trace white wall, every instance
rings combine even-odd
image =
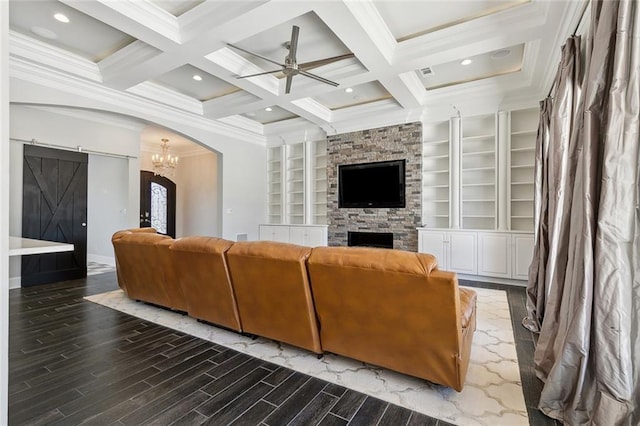
[[[87,255],[89,259],[110,263],[114,262],[110,236],[116,230],[138,225],[139,174],[137,170],[139,166],[138,158],[116,158],[90,154],[88,170]],[[91,150],[126,156],[137,157],[139,149],[139,136],[142,125],[135,127],[120,127],[111,123],[98,121],[92,116],[75,116],[66,111],[55,112],[56,109],[11,105],[10,138],[30,140],[35,139],[39,142],[74,148],[81,145],[85,151]],[[22,144],[14,141],[10,143],[11,163],[9,168],[11,185],[9,207],[10,234],[21,236],[22,202]],[[20,274],[20,258],[15,258],[10,261],[11,284],[15,287],[19,283],[16,279]],[[130,166],[136,169],[135,177],[130,174]]]
[[[111,237],[114,232],[128,228],[127,217],[129,207],[129,172],[127,159],[96,155],[89,155],[88,170],[87,241],[87,260],[115,265]]]
[[[177,237],[193,235],[217,236],[221,234],[218,224],[218,177],[217,156],[212,153],[180,158],[180,164],[177,174],[180,185],[177,189],[177,214],[176,233]]]
[[[186,156],[179,156],[179,163],[174,177],[170,178],[176,185],[176,238],[198,235],[207,236],[222,236],[219,214],[220,198],[218,168],[218,156],[213,152]],[[140,158],[141,170],[152,171],[153,167],[151,157],[153,153],[146,151],[140,151]]]

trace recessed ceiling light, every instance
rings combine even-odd
[[[511,53],[509,49],[500,49],[502,50],[495,51],[491,56],[492,59],[497,59],[502,58],[507,56]]]
[[[272,111],[272,108],[271,107],[267,107],[266,109],[265,107],[265,111],[270,112]]]
[[[350,88],[346,88],[345,91],[347,93],[351,93],[353,92],[353,88],[349,87]]]
[[[31,28],[31,31],[35,34],[41,37],[48,39],[56,39],[58,35],[54,32],[48,29],[41,27],[35,26]]]
[[[68,17],[65,15],[61,13],[56,13],[53,15],[56,20],[63,23],[68,23],[70,22]]]
[[[202,77],[200,75],[196,74],[192,76],[193,80],[198,81],[202,81]]]
[[[465,66],[471,64],[473,61],[470,59],[465,59],[461,61],[461,65]]]

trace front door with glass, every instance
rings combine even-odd
[[[168,235],[175,238],[176,187],[175,183],[165,177],[156,175],[152,172],[146,171],[141,171],[140,180],[140,227],[154,227],[159,233]]]

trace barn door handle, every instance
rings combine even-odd
[[[84,227],[88,226],[87,225],[86,222],[82,222],[81,226]]]

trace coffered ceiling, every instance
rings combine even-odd
[[[545,96],[558,61],[561,43],[576,27],[586,4],[582,1],[500,0],[439,1],[431,0],[327,0],[323,1],[263,0],[242,1],[214,0],[10,0],[11,56],[50,67],[76,77],[161,104],[267,136],[292,129],[318,128],[333,133],[375,122],[398,122],[418,120],[436,111],[463,109],[469,104],[490,103],[497,108],[535,101]],[[296,60],[300,64],[332,57],[342,57],[330,63],[306,68],[310,72],[339,84],[335,87],[299,74],[294,77],[290,94],[285,94],[285,75],[276,63],[284,64],[293,25],[300,27]],[[278,71],[249,78],[238,77],[270,71]],[[57,20],[54,15],[63,14],[68,22]]]

